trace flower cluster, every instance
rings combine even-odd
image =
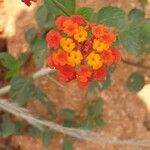
[[[58,75],[60,79],[66,82],[76,79],[79,83],[81,87],[85,86],[92,80],[101,80],[99,81],[105,80],[106,74],[106,69],[108,65],[115,64],[119,62],[121,58],[120,53],[116,49],[112,47],[113,41],[114,43],[116,39],[116,35],[109,29],[103,25],[100,24],[96,25],[89,24],[82,16],[76,15],[70,17],[60,16],[56,18],[55,22],[57,29],[55,30],[51,29],[46,36],[46,40],[50,48],[53,49],[53,53],[48,58],[48,65],[50,68],[54,68],[58,71]]]

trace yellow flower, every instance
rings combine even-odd
[[[60,43],[61,47],[62,45],[63,50],[70,53],[75,47],[75,44],[71,38],[61,38]]]
[[[81,27],[81,26],[77,28],[74,32],[74,39],[78,41],[80,44],[80,42],[84,42],[87,38],[88,35],[86,31],[83,27]]]
[[[98,39],[94,39],[93,44],[93,50],[94,48],[97,52],[101,52],[108,49],[109,48],[109,44],[105,42]]]
[[[83,58],[82,54],[81,54],[80,50],[76,50],[78,51],[73,51],[71,52],[69,57],[68,58],[68,64],[72,66],[79,65],[80,65]]]
[[[87,59],[87,64],[93,68],[94,69],[99,69],[102,65],[103,63],[99,54],[94,53],[96,52],[92,52],[87,56],[86,61]]]

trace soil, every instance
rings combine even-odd
[[[142,99],[135,93],[130,93],[125,86],[127,77],[129,76],[131,72],[138,71],[142,72],[145,76],[147,83],[149,83],[150,72],[146,70],[120,63],[117,67],[115,71],[112,76],[112,83],[110,87],[106,90],[98,94],[103,100],[103,115],[105,122],[105,126],[101,128],[94,128],[93,130],[99,133],[105,134],[115,138],[126,139],[133,139],[137,138],[142,139],[150,139],[150,115],[148,107]],[[22,0],[15,0],[10,5],[10,0],[6,0],[2,2],[0,0],[0,8],[1,6],[0,14],[2,17],[3,23],[0,22],[0,36],[6,39],[6,45],[8,52],[17,57],[20,53],[24,52],[28,49],[28,45],[24,38],[24,33],[29,27],[34,26],[38,29],[35,20],[33,19],[37,5],[35,3],[29,8],[25,6],[20,1]],[[51,78],[46,77],[42,77],[34,82],[41,87],[47,94],[50,99],[54,102],[58,111],[63,108],[70,108],[76,111],[76,115],[83,117],[86,113],[83,108],[87,102],[91,100],[88,99],[83,99],[83,91],[77,86],[76,82],[72,82],[65,85],[63,83],[59,82],[62,86],[59,86],[58,83],[52,81]],[[12,136],[9,140],[9,146],[11,146],[11,150],[15,149],[24,150],[61,150],[63,142],[63,135],[58,135],[54,138],[50,147],[48,148],[44,148],[40,139],[34,138],[27,135],[21,136]],[[139,7],[139,3],[138,0],[81,0],[77,0],[77,7],[86,6],[92,7],[96,10],[103,6],[111,4],[112,5],[116,5],[123,8],[127,11],[134,7]],[[109,145],[103,144],[99,145],[90,142],[75,140],[73,144],[74,150],[148,150],[149,148],[138,147],[128,146]],[[39,114],[46,115],[47,113],[44,106],[40,106],[42,105],[36,101],[32,101],[34,102],[29,103],[27,107],[33,114]],[[33,72],[35,66],[27,65],[22,72],[24,74],[29,74]],[[121,51],[123,57],[130,59],[136,60],[136,58],[129,56],[123,51]],[[146,63],[150,63],[150,56],[141,56],[145,58]],[[147,16],[149,12],[149,5],[147,8]],[[0,80],[4,80],[1,77],[0,75]],[[38,1],[38,5],[42,2]],[[11,6],[11,12],[9,11]],[[32,109],[34,106],[34,110]]]

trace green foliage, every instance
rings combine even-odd
[[[93,124],[89,117],[85,117],[81,123],[80,123],[79,127],[83,129],[92,129],[93,128]]]
[[[132,73],[129,77],[127,81],[127,86],[129,91],[133,92],[137,92],[141,90],[143,87],[145,83],[144,78],[142,74],[138,72],[133,72],[135,73]]]
[[[0,136],[4,137],[4,138],[14,134],[18,135],[22,132],[22,128],[20,123],[18,122],[14,123],[9,121],[7,117],[5,116],[2,121],[0,125]]]
[[[95,80],[90,83],[87,89],[88,96],[94,96],[96,93],[96,91],[101,91],[106,89],[110,86],[111,82],[110,75],[109,76],[109,72],[108,70],[107,75],[105,80],[100,82],[101,81],[95,81]]]
[[[121,9],[117,7],[111,6],[106,6],[108,7],[104,7],[98,12],[98,16],[97,20],[98,22],[106,25],[112,27],[124,28],[126,25],[126,16],[125,12]]]
[[[32,79],[27,77],[19,76],[20,77],[16,77],[12,79],[11,84],[11,89],[10,94],[13,99],[20,105],[24,105],[27,104],[27,103],[30,99],[34,97],[42,102],[45,102],[47,98],[47,96],[37,87],[32,83]]]
[[[36,65],[38,68],[42,67],[43,64],[47,56],[47,45],[45,39],[40,38],[42,39],[40,39],[36,38],[31,44],[31,50],[33,54],[34,61]]]
[[[22,65],[26,62],[28,55],[25,54],[21,56],[21,57],[17,59],[12,56],[9,54],[5,52],[1,52],[3,53],[0,53],[0,62],[7,70],[6,75],[5,73],[6,78],[10,78],[16,76],[19,72]]]
[[[99,98],[94,102],[89,104],[88,107],[88,115],[91,117],[97,116],[97,115],[101,114],[102,110],[102,100],[103,99]]]
[[[94,119],[95,124],[100,127],[103,127],[105,123],[104,122],[103,118],[100,116],[95,116]]]
[[[45,6],[43,5],[41,6],[37,9],[35,18],[39,26],[44,29],[49,29],[53,26],[54,22],[54,16],[51,12],[50,14],[49,12]]]
[[[73,143],[72,145],[71,141],[67,140],[64,140],[63,146],[63,150],[73,150]]]
[[[111,79],[109,74],[107,74],[106,79],[104,81],[100,82],[99,87],[100,85],[100,90],[104,90],[108,88],[111,84]]]
[[[75,116],[75,112],[73,110],[66,108],[62,110],[62,115],[63,113],[64,120],[69,121],[73,121],[73,120]]]
[[[33,27],[29,29],[25,32],[25,38],[28,43],[30,43],[35,39],[36,35],[36,29]]]
[[[75,0],[68,0],[70,1],[66,0],[44,0],[44,3],[48,10],[48,11],[53,13],[57,15],[70,15],[74,14],[75,10],[75,4],[76,6]]]
[[[119,39],[125,49],[129,54],[137,56],[143,53],[142,44],[142,42],[140,34],[136,29],[137,28],[129,28],[123,31],[124,32],[119,33]]]
[[[134,24],[139,23],[139,22],[144,20],[145,12],[139,9],[135,8],[131,10],[128,15],[128,20],[129,18],[130,23]]]
[[[47,147],[48,146],[52,143],[51,142],[53,134],[49,131],[47,131],[41,130],[35,127],[30,127],[28,130],[29,135],[35,137],[41,138],[43,142],[43,145]]]
[[[78,9],[76,13],[77,14],[83,16],[86,20],[90,21],[94,11],[92,8],[86,7],[82,7]]]

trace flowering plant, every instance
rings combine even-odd
[[[70,17],[61,16],[57,17],[55,21],[56,26],[56,30],[50,29],[46,36],[46,40],[50,48],[53,49],[53,53],[48,58],[48,66],[51,68],[55,68],[58,72],[59,78],[66,82],[76,79],[81,87],[86,86],[92,80],[99,80],[101,81],[105,79],[106,75],[106,70],[107,66],[118,63],[121,59],[120,54],[117,49],[113,48],[113,44],[116,40],[116,36],[110,29],[105,26],[101,24],[96,24],[92,25],[81,16],[79,15],[74,15]]]

